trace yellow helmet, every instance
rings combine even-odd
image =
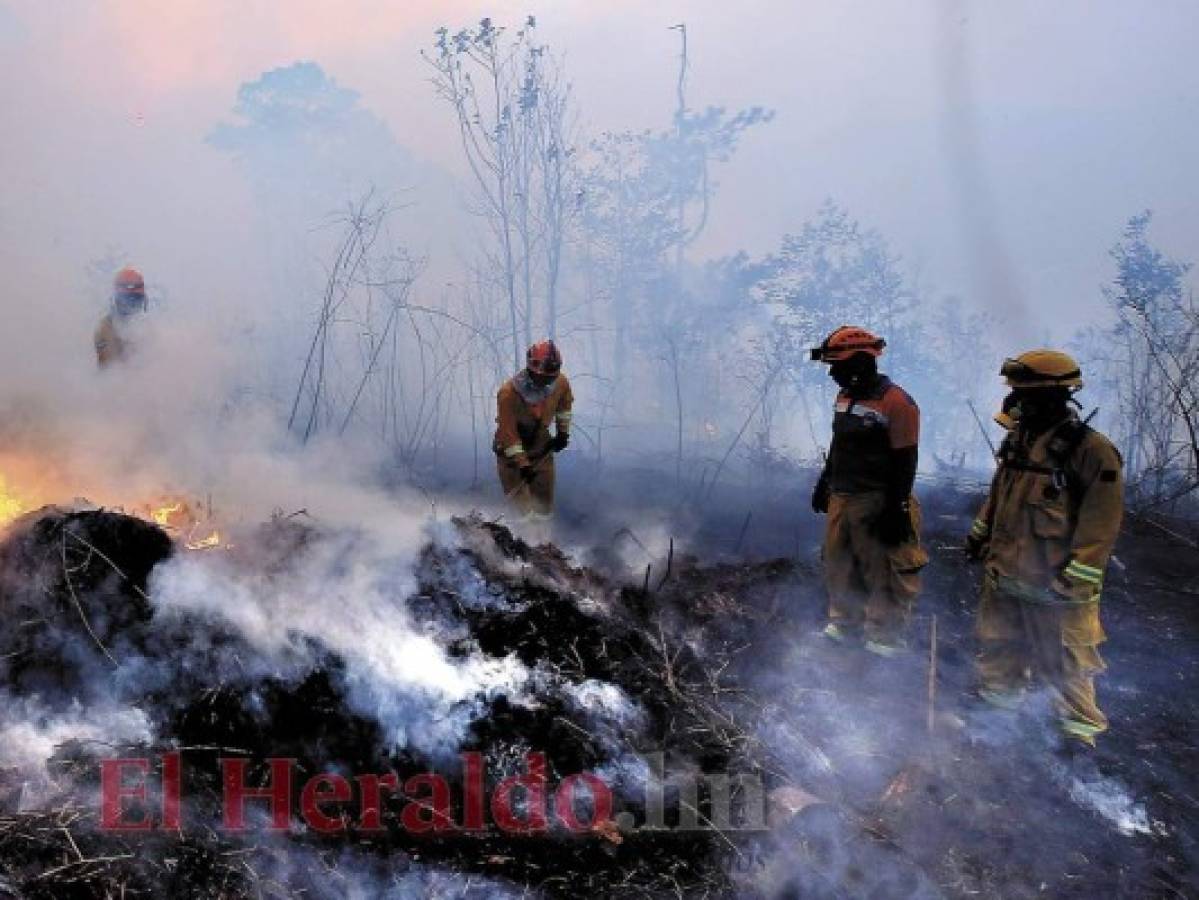
[[[1013,388],[1034,388],[1065,387],[1075,391],[1083,386],[1080,368],[1076,360],[1064,352],[1048,349],[1030,350],[1013,359],[1006,359],[999,373],[1006,379],[1007,385]]]

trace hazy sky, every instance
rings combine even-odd
[[[887,236],[925,286],[1009,310],[1013,339],[1027,340],[1049,327],[1069,330],[1095,315],[1097,287],[1110,273],[1105,254],[1129,215],[1148,206],[1157,211],[1154,233],[1167,251],[1199,260],[1199,182],[1191,168],[1199,157],[1199,69],[1193,62],[1199,2],[925,2],[661,0],[557,0],[538,3],[384,0],[0,0],[0,263],[32,284],[48,284],[41,299],[67,289],[87,261],[118,245],[148,270],[204,287],[230,281],[247,266],[240,240],[253,216],[249,193],[228,159],[202,141],[217,121],[228,116],[239,84],[300,59],[314,60],[389,124],[399,141],[426,159],[457,166],[450,121],[432,94],[419,52],[437,24],[463,25],[485,15],[514,24],[533,12],[545,39],[564,54],[588,130],[663,126],[672,111],[679,39],[667,26],[686,21],[690,35],[692,105],[769,106],[777,118],[748,136],[735,162],[719,171],[720,191],[700,253],[767,252],[830,195]]]

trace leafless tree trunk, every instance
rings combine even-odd
[[[557,331],[558,293],[565,233],[569,220],[572,163],[570,93],[558,62],[545,46],[534,43],[535,24],[531,16],[510,40],[486,18],[477,27],[453,33],[441,28],[433,52],[424,56],[435,71],[434,86],[455,111],[462,148],[477,189],[478,214],[486,219],[495,243],[509,315],[514,368],[519,370],[523,361],[522,343],[533,343],[538,297],[544,294],[547,308],[546,319],[550,335]]]

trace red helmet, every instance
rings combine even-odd
[[[552,340],[544,340],[529,347],[526,354],[526,363],[528,371],[534,374],[546,376],[553,376],[558,374],[562,365],[562,355]]]
[[[857,353],[864,352],[876,358],[881,355],[886,345],[886,341],[867,330],[857,326],[843,325],[831,333],[820,347],[811,349],[811,360],[829,363],[847,360]]]
[[[114,291],[118,293],[145,295],[145,284],[142,274],[133,267],[124,267],[115,275],[113,283]]]

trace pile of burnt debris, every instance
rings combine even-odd
[[[666,773],[737,773],[753,776],[792,809],[806,805],[802,792],[791,792],[726,701],[737,692],[735,659],[749,648],[705,635],[705,621],[757,615],[796,573],[783,561],[705,570],[689,559],[671,560],[667,577],[629,585],[574,565],[552,545],[530,547],[501,525],[475,518],[453,521],[453,540],[430,540],[415,565],[418,587],[394,598],[414,623],[430,623],[449,658],[471,656],[518,661],[537,676],[519,698],[499,691],[471,700],[480,705],[453,760],[437,759],[397,742],[346,696],[352,687],[345,660],[314,637],[305,650],[317,664],[272,674],[253,662],[260,651],[228,623],[196,612],[161,617],[156,611],[152,571],[182,551],[155,525],[109,511],[46,508],[13,524],[0,547],[0,701],[12,712],[34,702],[42,720],[120,705],[145,714],[144,735],[118,738],[62,736],[35,797],[22,795],[19,771],[0,779],[0,896],[338,896],[419,887],[418,893],[484,896],[529,891],[546,895],[723,895],[734,893],[738,863],[745,864],[746,834],[760,837],[765,823],[737,795],[722,797]],[[240,541],[222,564],[254,570],[264,579],[329,536],[309,519],[277,517]],[[229,829],[226,788],[231,758],[245,761],[237,776],[247,790],[278,785],[281,759],[294,782],[281,830],[262,799],[247,803],[252,824],[243,831]],[[548,818],[539,819],[528,783],[509,792],[508,827],[496,827],[495,791],[539,764],[550,790],[582,772],[594,776],[561,807],[550,793]],[[341,772],[353,786],[352,796],[321,795],[315,825],[303,778]],[[360,773],[391,773],[399,786],[365,808]],[[478,802],[483,827],[469,827],[475,777],[491,806]],[[103,760],[117,773],[112,784],[102,782]],[[449,795],[429,791],[432,771]],[[419,798],[403,796],[415,783],[425,788]]]
[[[0,546],[0,897],[522,896],[981,897],[1191,895],[1198,866],[1188,804],[1195,795],[1192,691],[1198,649],[1189,597],[1152,591],[1117,573],[1107,593],[1111,712],[1122,723],[1087,767],[1059,759],[1036,706],[1018,716],[979,710],[969,702],[976,574],[956,547],[962,519],[953,510],[932,515],[932,565],[907,656],[886,660],[821,639],[823,596],[817,571],[788,559],[706,565],[681,553],[643,554],[636,573],[597,553],[591,567],[578,565],[552,545],[531,546],[497,523],[472,518],[432,525],[422,546],[391,562],[369,555],[365,582],[356,539],[302,516],[276,517],[216,550],[191,552],[154,525],[108,511],[48,508],[11,524]],[[359,626],[340,587],[323,604],[304,579],[338,579],[380,592],[371,626]],[[373,676],[395,668],[417,686],[449,677],[456,691],[437,695]],[[1129,534],[1119,550],[1131,570],[1146,571],[1144,536]],[[295,591],[319,608],[315,617],[286,602],[271,622],[269,598]],[[244,829],[230,821],[230,794],[258,789],[271,796],[246,799]],[[263,621],[295,634],[266,649],[254,629]],[[1158,567],[1195,575],[1177,554]],[[179,585],[191,585],[192,602],[177,603]],[[273,804],[279,783],[292,790]]]

